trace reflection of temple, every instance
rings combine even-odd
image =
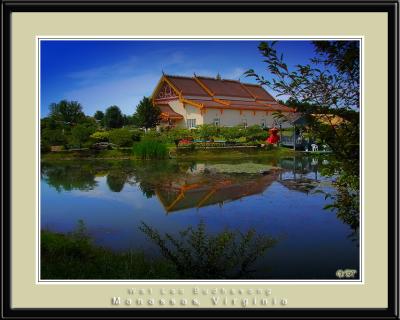
[[[251,175],[244,179],[243,175],[239,180],[234,177],[221,176],[213,175],[209,177],[205,176],[191,176],[186,179],[172,182],[168,185],[156,187],[156,194],[162,204],[167,212],[177,211],[192,208],[198,208],[216,204],[222,205],[227,202],[240,199],[244,197],[262,193],[278,178],[279,171],[272,171],[266,175]]]

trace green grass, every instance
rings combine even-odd
[[[152,260],[146,257],[143,252],[128,251],[122,252],[115,252],[93,244],[89,238],[82,233],[77,232],[66,235],[43,230],[41,232],[41,279],[160,279],[177,278],[175,267],[170,263],[164,259]]]

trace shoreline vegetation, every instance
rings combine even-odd
[[[195,149],[170,147],[172,148],[168,148],[168,158],[185,159],[191,160],[192,159],[202,160],[226,158],[256,158],[266,156],[280,156],[285,155],[289,156],[303,153],[284,147],[275,147],[269,150],[265,150],[264,148],[252,147],[245,147],[218,148],[201,148]],[[68,150],[46,153],[41,154],[41,161],[64,160],[130,160],[134,160],[143,159],[143,158],[135,156],[132,152],[131,148],[118,148],[120,149],[104,150],[94,150],[90,149],[82,150]]]
[[[150,258],[142,251],[135,250],[116,251],[94,244],[83,221],[79,220],[77,226],[73,231],[66,234],[54,232],[47,230],[41,230],[41,279],[48,279],[237,279],[250,277],[253,272],[252,268],[255,261],[276,245],[279,240],[268,236],[257,234],[254,228],[244,232],[225,230],[216,234],[209,234],[203,220],[195,227],[191,227],[180,231],[179,235],[161,234],[154,228],[143,222],[138,227],[160,251],[160,258]]]

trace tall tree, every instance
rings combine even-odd
[[[133,116],[133,123],[139,127],[143,127],[147,129],[156,127],[160,123],[160,119],[161,111],[157,106],[153,106],[152,102],[148,97],[144,97],[140,102],[137,107],[136,111]]]
[[[261,85],[265,85],[271,88],[281,96],[285,96],[289,98],[286,104],[296,108],[307,119],[308,129],[312,135],[317,137],[329,146],[332,150],[335,158],[323,172],[330,175],[336,174],[335,184],[337,191],[337,195],[329,195],[334,202],[327,207],[337,209],[337,215],[357,231],[359,218],[359,145],[360,129],[359,122],[360,96],[359,61],[360,53],[358,41],[322,41],[314,42],[316,56],[310,60],[310,63],[289,68],[284,59],[283,54],[279,54],[276,46],[277,42],[260,42],[259,49],[266,63],[269,74],[267,78],[258,74],[253,70],[248,70],[246,74],[255,78]],[[338,123],[336,119],[343,119]]]
[[[123,126],[124,122],[123,116],[119,107],[114,105],[107,108],[104,117],[104,126],[107,128],[120,128]]]
[[[67,125],[72,126],[78,123],[84,119],[85,115],[82,110],[82,107],[80,103],[76,101],[61,100],[60,102],[56,103],[52,103],[50,106],[50,112],[49,117],[54,121]]]
[[[99,110],[97,110],[94,115],[94,118],[99,121],[102,121],[104,117],[104,112],[103,112]]]

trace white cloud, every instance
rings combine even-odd
[[[133,55],[117,63],[101,66],[97,68],[90,68],[71,73],[67,76],[70,82],[66,84],[66,88],[73,88],[65,91],[63,98],[78,101],[83,105],[85,114],[92,115],[97,110],[103,110],[112,105],[118,105],[124,114],[132,114],[135,110],[138,103],[144,96],[149,96],[155,87],[161,75],[162,70],[167,73],[191,76],[195,73],[201,76],[206,76],[215,77],[219,72],[223,78],[230,79],[239,79],[247,69],[241,67],[237,67],[231,70],[212,70],[207,68],[203,68],[198,62],[187,58],[182,52],[161,49],[149,53],[144,62],[143,58]],[[150,66],[148,63],[149,59],[155,61]]]
[[[101,81],[105,79],[114,79],[123,76],[128,76],[132,74],[139,64],[139,58],[135,56],[131,56],[131,57],[123,61],[119,62],[115,64],[100,66],[101,67],[87,69],[70,73],[66,76],[76,81],[78,85],[89,85]]]
[[[118,79],[112,79],[88,86],[86,86],[70,91],[65,94],[67,99],[80,101],[79,102],[83,105],[85,114],[92,115],[97,110],[103,110],[112,105],[118,105],[124,114],[131,114],[135,111],[135,107],[142,98],[151,94],[153,89],[156,85],[161,75],[157,73],[149,73],[116,80]]]
[[[222,77],[228,79],[237,80],[240,78],[244,78],[244,72],[247,71],[247,70],[241,67],[236,67],[236,68],[229,72],[221,74]]]
[[[62,98],[79,101],[83,105],[85,114],[91,115],[97,110],[103,110],[112,105],[118,105],[124,114],[133,114],[138,103],[144,96],[149,96],[152,92],[161,76],[162,69],[167,73],[168,69],[179,69],[191,64],[182,52],[162,49],[151,52],[146,57],[145,62],[139,56],[132,56],[117,63],[102,66],[95,68],[89,68],[67,74],[68,82],[65,87],[74,89],[67,89]],[[149,59],[155,61],[150,66],[148,63]]]

